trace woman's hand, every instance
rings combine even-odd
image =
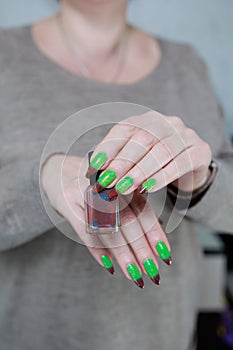
[[[185,126],[181,119],[177,117],[161,115],[153,110],[142,115],[135,116],[125,119],[114,126],[97,147],[92,156],[91,165],[86,175],[88,176],[97,169],[105,170],[100,176],[96,185],[96,191],[100,191],[104,188],[116,185],[117,190],[123,194],[129,194],[141,185],[141,192],[150,191],[156,191],[171,183],[177,184],[179,178],[178,186],[182,191],[192,191],[204,184],[208,176],[208,169],[211,159],[211,151],[209,145],[197,135],[195,131]]]
[[[65,218],[70,222],[77,234],[100,265],[105,267],[110,273],[114,272],[112,260],[112,256],[114,256],[123,272],[128,279],[132,279],[141,289],[144,285],[142,274],[148,275],[155,284],[159,284],[160,280],[158,264],[156,258],[158,255],[166,264],[171,265],[170,245],[162,228],[153,211],[144,196],[135,191],[132,201],[121,212],[121,225],[120,230],[117,234],[93,235],[85,233],[84,206],[84,191],[88,184],[83,168],[83,160],[77,157],[58,155],[53,155],[47,160],[42,169],[41,176],[41,184],[49,200],[54,208]],[[122,196],[122,201],[127,198]]]

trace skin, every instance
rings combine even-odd
[[[157,242],[164,241],[170,251],[170,246],[166,236],[153,211],[144,197],[138,197],[138,201],[133,208],[127,206],[123,211],[121,217],[121,230],[115,235],[105,235],[100,237],[96,235],[90,235],[85,233],[85,223],[84,212],[83,193],[87,185],[87,180],[85,177],[86,165],[84,168],[83,159],[71,156],[65,157],[62,155],[54,155],[47,160],[42,169],[41,178],[41,184],[52,206],[64,217],[69,221],[89,251],[101,266],[104,266],[101,259],[103,255],[107,255],[110,259],[114,256],[118,264],[127,278],[131,280],[127,268],[129,264],[135,264],[141,273],[147,274],[143,264],[146,259],[152,259],[158,269],[158,264],[155,255],[159,256],[156,247]],[[143,215],[136,216],[140,209],[143,205]],[[79,186],[77,186],[77,173],[80,173]]]
[[[176,185],[179,178],[179,188],[184,191],[190,191],[198,189],[206,181],[208,174],[208,169],[211,159],[211,151],[209,145],[197,135],[195,131],[187,127],[179,117],[175,116],[166,116],[154,111],[150,111],[143,115],[130,117],[117,124],[109,132],[96,148],[93,157],[101,150],[107,154],[107,160],[101,168],[107,171],[110,169],[116,172],[116,178],[107,187],[116,185],[124,179],[129,177],[133,180],[133,184],[123,194],[128,194],[137,188],[147,180],[156,179],[156,184],[149,192],[154,192],[164,187],[172,182]]]
[[[129,47],[123,69],[117,84],[130,84],[142,79],[159,65],[161,58],[161,52],[158,44],[153,37],[137,29],[127,25],[125,16],[127,1],[123,0],[62,0],[60,11],[58,15],[37,23],[32,28],[32,34],[35,43],[40,51],[57,65],[76,75],[81,74],[70,52],[65,45],[57,26],[57,21],[61,20],[68,35],[90,70],[93,79],[108,82],[119,60],[119,43],[123,35],[129,35]],[[126,119],[115,125],[97,147],[91,159],[100,152],[106,152],[107,160],[101,168],[106,170],[111,169],[116,170],[116,178],[111,185],[116,184],[126,176],[130,176],[133,180],[133,185],[123,194],[128,194],[134,190],[147,179],[156,178],[156,186],[149,191],[155,191],[171,182],[177,184],[178,177],[180,187],[184,190],[190,190],[190,183],[194,182],[192,188],[196,189],[204,183],[208,174],[208,168],[211,158],[211,152],[209,146],[192,130],[186,127],[179,117],[165,116],[153,111],[141,116],[135,116]],[[69,221],[87,248],[99,264],[103,266],[101,259],[102,255],[107,255],[111,261],[114,256],[127,279],[132,280],[126,267],[130,264],[135,264],[140,273],[147,274],[144,265],[145,259],[152,259],[158,269],[156,244],[164,241],[170,253],[171,249],[168,240],[151,207],[146,203],[142,215],[135,216],[138,211],[137,205],[133,207],[127,207],[121,218],[121,230],[116,236],[108,235],[101,237],[86,235],[85,230],[83,192],[88,184],[84,181],[86,168],[82,169],[83,160],[78,157],[67,156],[62,168],[63,155],[53,155],[45,162],[41,176],[41,181],[43,188],[53,207]],[[81,187],[77,190],[76,184],[79,168]]]
[[[129,48],[125,59],[124,66],[118,79],[117,83],[124,84],[136,82],[148,74],[159,65],[161,58],[161,52],[158,44],[154,37],[128,25],[125,18],[126,14],[127,0],[104,0],[100,1],[86,0],[62,0],[61,3],[60,11],[57,15],[36,23],[32,27],[32,34],[35,44],[44,55],[58,65],[76,75],[80,75],[80,72],[75,61],[74,53],[67,49],[58,27],[57,21],[62,23],[67,35],[74,44],[73,51],[77,53],[78,57],[87,65],[93,79],[105,82],[109,82],[112,78],[119,62],[119,43],[126,35],[128,36]]]

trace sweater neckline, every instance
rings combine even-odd
[[[46,65],[47,65],[49,69],[54,70],[57,74],[62,76],[67,79],[72,79],[81,84],[90,84],[97,87],[104,88],[104,87],[111,88],[128,88],[140,86],[144,84],[151,79],[157,77],[163,69],[165,63],[166,57],[164,43],[164,39],[157,37],[153,39],[157,41],[161,51],[161,58],[159,63],[148,73],[141,78],[136,81],[132,83],[124,84],[125,83],[104,82],[89,78],[76,74],[74,74],[67,69],[59,65],[54,62],[41,51],[36,44],[32,36],[31,29],[31,25],[29,25],[24,27],[27,33],[28,39],[31,47],[38,58]]]

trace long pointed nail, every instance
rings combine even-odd
[[[144,288],[144,282],[142,278],[138,278],[140,279],[134,281],[135,284],[140,288]]]
[[[160,257],[166,264],[170,266],[172,262],[170,251],[168,249],[165,243],[161,241],[156,243],[156,249]]]
[[[124,178],[116,184],[116,188],[118,192],[119,191],[122,194],[132,186],[134,181],[133,182],[133,178],[129,177],[126,177]]]
[[[143,264],[146,271],[148,275],[155,284],[159,285],[160,283],[160,277],[158,269],[156,265],[152,259],[149,258],[145,260]]]
[[[142,277],[142,276],[139,270],[135,264],[131,263],[132,264],[128,264],[127,269],[128,272],[131,278],[136,285],[140,288],[144,288],[144,283]]]
[[[104,152],[98,152],[95,157],[90,161],[90,165],[86,173],[86,177],[88,177],[94,174],[96,171],[101,169],[101,168],[105,163],[107,159],[107,154]]]
[[[158,274],[157,276],[151,277],[152,282],[156,284],[156,285],[160,285],[160,275]]]
[[[107,271],[113,275],[114,273],[114,268],[112,262],[108,256],[107,255],[103,255],[101,258],[101,260],[104,266],[107,270]]]
[[[172,263],[172,258],[170,257],[167,259],[163,259],[163,260],[169,267]]]
[[[109,267],[111,268],[107,268],[107,269],[109,272],[110,273],[113,275],[115,272],[113,267]]]
[[[114,170],[108,169],[99,176],[98,180],[95,185],[94,183],[93,190],[95,192],[100,192],[109,185],[113,182],[116,177],[116,172]]]
[[[94,194],[97,193],[98,193],[102,192],[105,188],[101,185],[100,186],[99,182],[96,182],[93,186],[92,190]]]
[[[160,285],[160,275],[158,275],[154,277],[151,277],[151,281],[158,286]]]

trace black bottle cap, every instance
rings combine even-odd
[[[95,173],[91,175],[90,175],[89,179],[90,181],[90,185],[94,185],[96,181],[97,181],[99,176],[101,172],[101,170],[97,170],[96,173]],[[93,151],[89,151],[91,152],[88,152],[88,162],[90,166],[90,160],[93,153]]]

